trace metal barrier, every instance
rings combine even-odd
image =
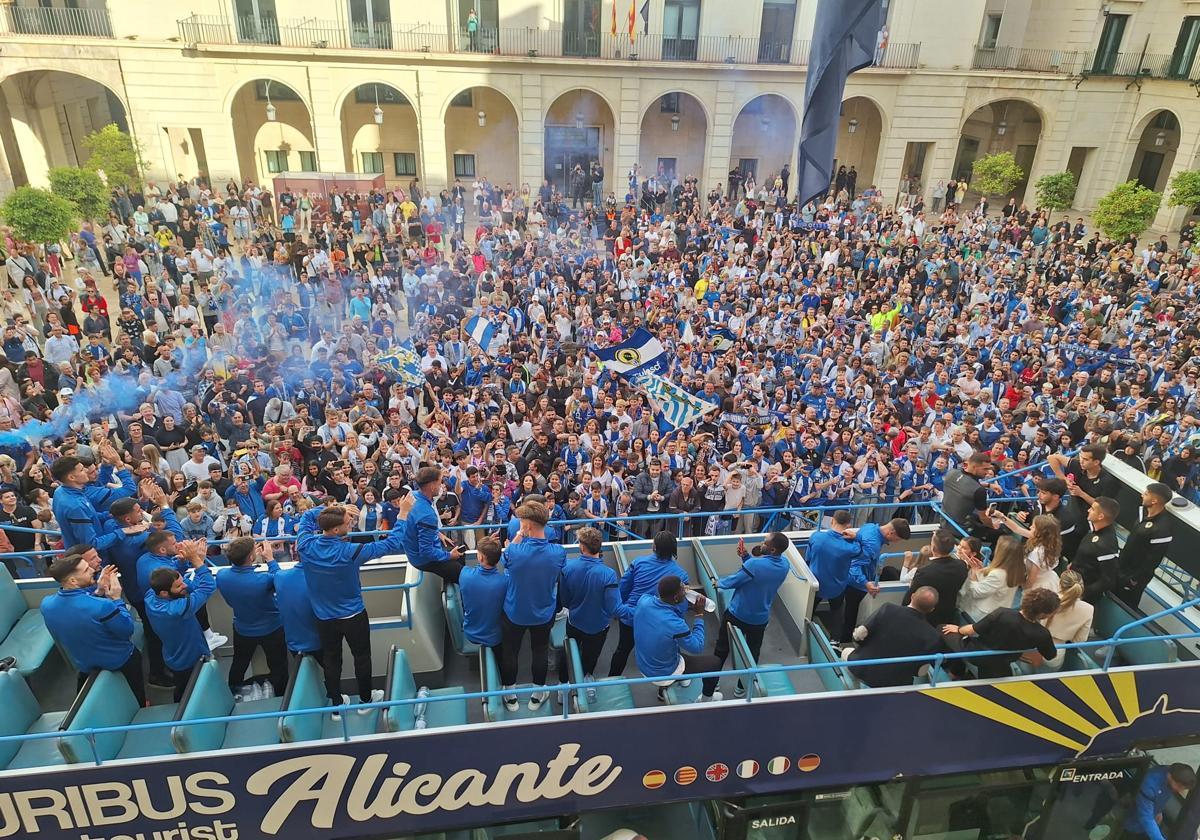
[[[111,20],[107,8],[77,8],[6,5],[4,9],[4,20],[8,32],[14,34],[65,37],[84,37],[113,38]]]
[[[92,746],[93,762],[97,765],[103,764],[95,747],[97,735],[250,720],[275,719],[309,713],[323,714],[339,712],[342,718],[343,741],[353,740],[345,724],[347,712],[370,709],[383,709],[428,703],[478,700],[512,695],[521,696],[543,691],[562,694],[595,687],[596,683],[582,682],[540,687],[535,686],[515,687],[442,696],[428,696],[368,703],[348,704],[197,719],[185,722],[169,721],[83,729],[66,733],[57,731],[18,735],[0,736],[0,743],[20,742],[63,737],[85,736]],[[1129,629],[1200,604],[1200,598],[1119,627],[1110,639],[1057,645],[1055,650],[1087,649],[1162,641],[1173,641],[1200,637],[1200,632],[1125,639],[1120,637]],[[859,667],[905,663],[931,665],[930,686],[937,686],[935,671],[947,661],[1019,654],[1023,651],[998,651],[981,650],[853,661],[852,666]],[[688,674],[687,679],[722,678],[846,668],[850,663],[839,660],[834,662],[801,663]],[[663,677],[632,677],[604,681],[605,686],[632,686],[661,682]],[[571,716],[569,703],[562,702],[562,720]],[[752,702],[754,692],[747,691],[745,698],[725,702]],[[1107,674],[1111,663],[1111,654],[1099,670]],[[851,689],[869,691],[875,689]]]

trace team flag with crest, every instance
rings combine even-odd
[[[376,360],[380,367],[399,377],[401,381],[408,385],[416,387],[423,387],[427,380],[421,369],[419,359],[410,342],[406,341],[395,345],[387,352],[378,356]]]
[[[661,343],[654,335],[644,328],[639,328],[627,339],[619,344],[604,348],[591,348],[603,367],[615,374],[630,380],[634,373],[644,371],[659,374],[667,372],[668,360],[664,348]]]
[[[735,345],[737,338],[736,334],[726,328],[713,328],[708,331],[708,337],[712,344],[715,350],[722,352],[729,349]]]

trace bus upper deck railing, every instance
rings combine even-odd
[[[234,722],[239,721],[273,719],[303,715],[340,713],[343,741],[353,740],[346,722],[349,712],[373,709],[379,710],[430,703],[481,700],[504,696],[521,696],[543,691],[560,694],[597,687],[593,683],[566,683],[544,687],[522,686],[438,696],[424,696],[367,703],[348,704],[211,717],[184,721],[164,721],[16,735],[0,736],[0,744],[68,737],[84,737],[91,746],[93,761],[96,765],[104,764],[96,748],[96,738],[101,735]],[[937,687],[936,672],[945,662],[994,656],[1011,656],[1022,651],[980,650],[864,660],[767,665],[750,668],[688,674],[687,679],[742,677],[774,673],[785,673],[906,663],[930,665],[930,687]],[[1127,629],[1200,605],[1199,598],[1119,627],[1109,639],[1056,645],[1058,651],[1078,650],[1161,641],[1172,641],[1200,637],[1200,632],[1133,638],[1120,638]],[[663,677],[630,677],[603,681],[605,686],[632,686],[663,682]],[[721,702],[734,703],[752,703],[754,692],[748,691],[744,698]],[[561,719],[571,717],[570,703],[563,701]],[[1111,665],[1111,655],[1098,670],[1108,673]],[[796,695],[791,698],[772,698],[776,701],[810,695]]]

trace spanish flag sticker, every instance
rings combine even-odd
[[[786,757],[782,756],[778,756],[771,759],[767,766],[768,772],[773,775],[781,775],[787,772],[791,765],[790,760]]]
[[[642,781],[644,787],[651,790],[661,788],[666,782],[666,774],[660,770],[653,770],[644,774]]]
[[[689,785],[696,781],[698,774],[696,768],[689,766],[682,766],[674,773],[674,780],[676,784],[683,786]]]
[[[815,770],[820,766],[821,760],[820,756],[813,754],[808,754],[799,758],[796,763],[797,770],[804,772],[811,772]]]

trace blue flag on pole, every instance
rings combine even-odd
[[[380,367],[394,374],[403,382],[408,385],[419,388],[424,386],[427,380],[421,369],[419,359],[409,340],[395,345],[387,352],[378,356],[376,360]]]
[[[630,379],[633,373],[645,370],[654,373],[665,373],[668,367],[668,358],[660,341],[644,328],[639,328],[627,339],[619,344],[604,348],[591,348],[600,361],[602,366],[616,374]]]
[[[806,85],[798,162],[797,195],[801,205],[826,193],[831,183],[845,82],[849,74],[872,63],[877,39],[883,20],[883,0],[819,0],[813,34]]]
[[[465,328],[469,338],[474,340],[485,353],[491,344],[495,334],[495,327],[489,319],[477,315],[468,320]]]

